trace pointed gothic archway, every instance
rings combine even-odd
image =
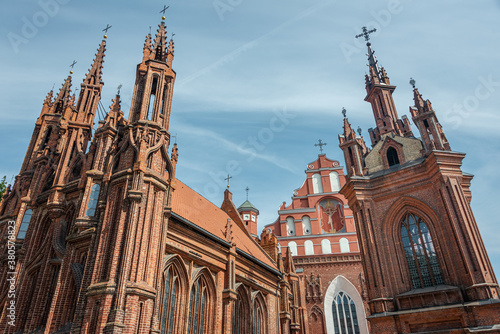
[[[357,326],[359,330],[359,334],[368,334],[369,332],[364,308],[362,299],[356,287],[348,280],[343,276],[339,275],[331,282],[325,294],[324,303],[325,325],[327,334],[333,334],[344,333],[345,331],[340,332],[335,325],[333,307],[334,301],[340,296],[346,300],[354,302],[355,307],[355,311],[357,319]],[[337,318],[337,324],[339,324],[339,318]]]

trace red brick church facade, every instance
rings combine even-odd
[[[124,118],[119,93],[91,139],[92,129],[103,85],[101,77],[106,45],[105,39],[100,45],[94,61],[81,86],[79,97],[71,94],[72,77],[68,77],[55,98],[51,90],[43,105],[23,165],[14,185],[3,198],[0,207],[0,232],[3,237],[0,280],[0,331],[8,333],[255,333],[307,333],[307,321],[300,299],[298,280],[290,254],[284,257],[278,251],[276,237],[264,233],[259,240],[251,235],[232,201],[232,194],[227,189],[220,209],[174,177],[179,153],[176,144],[171,143],[169,124],[173,91],[176,74],[173,69],[174,43],[166,39],[165,24],[162,20],[154,40],[148,35],[144,45],[142,61],[137,67],[136,82],[128,120]]]
[[[409,109],[422,138],[414,138],[408,119],[399,119],[392,98],[393,87],[384,69],[380,68],[368,43],[370,74],[366,77],[367,101],[371,102],[377,126],[369,131],[373,146],[368,150],[361,136],[354,132],[346,117],[339,147],[344,151],[347,176],[338,162],[321,155],[306,169],[306,184],[295,192],[291,204],[280,207],[280,218],[256,237],[257,210],[249,201],[237,208],[228,189],[219,208],[176,178],[178,147],[171,140],[169,126],[175,75],[173,68],[174,42],[168,41],[163,20],[155,37],[147,35],[141,63],[137,66],[136,81],[128,120],[123,115],[119,93],[92,137],[92,130],[103,86],[102,73],[106,44],[103,40],[77,97],[71,93],[72,79],[69,75],[55,97],[51,90],[44,103],[18,177],[0,203],[0,266],[0,331],[8,333],[190,333],[300,334],[317,333],[466,333],[476,330],[499,332],[500,303],[498,285],[469,205],[471,176],[460,170],[463,154],[452,151],[430,102],[415,89],[415,106]]]

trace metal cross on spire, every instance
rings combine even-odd
[[[363,32],[362,33],[355,36],[356,38],[363,37],[367,43],[368,44],[370,39],[369,34],[376,32],[376,29],[368,30],[366,26],[363,26],[362,29]]]
[[[228,174],[227,178],[223,179],[227,181],[227,188],[231,187],[230,186],[230,179],[232,179],[232,177]]]
[[[317,147],[318,145],[320,148],[321,155],[323,152],[323,146],[326,146],[327,144],[328,143],[323,143],[321,139],[319,139],[318,142],[318,144],[313,145]]]
[[[72,64],[69,66],[71,67],[70,74],[73,74],[73,69],[75,65],[77,62],[74,60]]]
[[[246,199],[248,202],[248,196],[250,188],[247,186],[245,190],[246,190]]]
[[[105,27],[102,31],[106,32],[105,33],[106,35],[108,31],[112,26],[111,27],[108,23],[106,27],[106,29]]]
[[[168,6],[164,5],[164,8],[159,12],[162,13],[164,15],[166,11],[170,6]]]

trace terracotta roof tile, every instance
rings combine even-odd
[[[175,190],[172,196],[172,210],[173,212],[210,233],[226,241],[224,233],[228,218],[230,218],[225,212],[198,193],[177,179],[176,182]],[[276,265],[259,245],[237,224],[233,221],[232,227],[234,240],[237,248],[250,255],[273,268],[277,268]]]

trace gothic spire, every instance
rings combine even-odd
[[[172,67],[172,64],[174,56],[174,42],[172,38],[171,38],[169,42],[167,54],[167,65],[170,67]]]
[[[53,114],[57,113],[62,114],[64,111],[66,106],[70,99],[71,93],[72,79],[71,75],[69,75],[64,82],[61,88],[50,109],[50,113],[54,113]]]
[[[162,21],[159,26],[155,39],[154,45],[153,45],[151,57],[150,59],[158,60],[159,61],[166,62],[167,55],[166,51],[167,47],[166,42],[166,26],[164,21]]]
[[[103,39],[98,48],[92,65],[83,81],[84,84],[93,85],[102,84],[102,70],[106,48],[106,41],[107,40]]]

